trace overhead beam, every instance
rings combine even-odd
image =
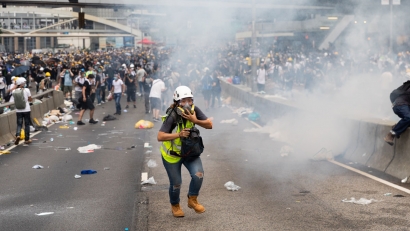
[[[0,35],[0,37],[136,37],[138,38],[140,36],[136,36],[132,34],[83,34],[79,35],[73,34],[57,34],[55,33],[51,34],[47,33],[31,34],[4,34],[4,33]]]

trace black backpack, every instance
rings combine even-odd
[[[405,82],[400,87],[394,90],[390,93],[390,99],[391,103],[395,103],[394,102],[398,97],[403,95],[408,94],[410,95],[410,92],[407,92],[408,89],[409,91],[410,85],[410,80]]]

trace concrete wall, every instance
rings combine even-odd
[[[41,124],[43,116],[46,113],[50,110],[56,109],[56,108],[64,105],[64,97],[63,92],[59,91],[52,91],[52,96],[49,98],[44,98],[43,103],[31,106],[31,119],[33,120],[35,119]],[[14,110],[10,112],[5,114],[0,114],[0,145],[5,145],[11,141],[14,141],[16,133],[17,123],[16,111]],[[0,109],[3,110],[3,109],[0,104]],[[36,98],[36,94],[33,98]],[[34,120],[32,124],[35,124]]]
[[[400,139],[397,139],[394,146],[388,145],[383,139],[386,134],[391,130],[393,123],[383,121],[360,118],[340,118],[341,122],[350,128],[349,140],[344,153],[340,153],[344,159],[361,164],[386,173],[400,179],[410,176],[410,159],[410,132],[403,133]],[[279,117],[287,113],[291,114],[294,110],[307,110],[294,103],[278,99],[266,98],[263,96],[249,92],[244,86],[236,85],[221,81],[222,92],[227,96],[229,96],[236,100],[251,106],[261,113],[268,112],[275,117]]]

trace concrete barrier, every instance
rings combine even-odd
[[[48,112],[47,102],[46,104],[45,100],[42,101],[44,102],[38,105],[40,105],[40,109],[41,117],[44,117],[42,116]],[[46,100],[48,100],[47,98]]]
[[[341,118],[341,123],[345,122],[346,126],[351,126],[348,144],[343,155],[345,159],[359,163],[389,174],[399,179],[410,176],[410,141],[410,131],[403,133],[400,139],[396,139],[395,146],[391,146],[384,142],[383,138],[391,128],[394,123],[375,119]],[[248,88],[241,86],[233,85],[227,82],[221,81],[221,85],[224,94],[244,103],[250,105],[261,112],[269,112],[273,117],[277,117],[300,110],[305,111],[310,109],[301,107],[304,105],[299,106],[290,102],[277,99],[270,99],[260,95],[249,92]]]
[[[9,124],[9,129],[12,135],[15,136],[15,135],[17,128],[17,121],[16,112],[14,111],[10,111],[12,112],[7,113]]]
[[[355,162],[357,162],[363,165],[365,165],[374,151],[376,139],[376,129],[378,125],[377,124],[361,121],[359,124],[358,134],[357,141],[357,145],[354,151],[352,152],[347,152],[344,156],[345,158]]]
[[[33,122],[35,125],[34,120],[35,118],[41,126],[43,120],[42,117],[43,119],[43,114],[41,112],[41,108],[40,110],[41,104],[35,104],[37,105],[32,105],[31,108],[31,117],[33,121]]]
[[[47,99],[45,103],[47,104],[47,108],[49,112],[50,111],[55,109],[60,105],[55,106],[57,105],[54,105],[54,99],[52,98],[48,98],[50,99]]]
[[[9,120],[8,114],[3,114],[1,115],[0,116],[0,145],[4,145],[8,143],[9,141],[14,140],[14,138],[10,131]]]
[[[366,165],[372,168],[376,169],[380,171],[385,172],[387,168],[393,160],[395,152],[395,146],[396,144],[393,146],[388,145],[383,139],[386,134],[391,130],[391,126],[387,125],[378,125],[377,128],[375,138],[376,136],[375,145],[375,149],[372,155],[369,159]]]
[[[387,168],[385,172],[400,179],[402,179],[409,176],[410,174],[410,143],[409,141],[410,137],[410,133],[409,131],[402,133],[400,139],[396,139],[396,144],[395,148],[394,157],[392,161],[388,167]]]

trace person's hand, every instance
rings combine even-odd
[[[190,133],[190,129],[188,128],[183,129],[179,134],[180,139],[181,138],[185,138],[189,137]]]
[[[197,119],[195,111],[192,114],[191,111],[187,110],[184,111],[186,112],[183,112],[181,116],[186,119],[194,123],[196,123]]]
[[[86,102],[86,98],[84,96],[83,98],[83,102]]]

